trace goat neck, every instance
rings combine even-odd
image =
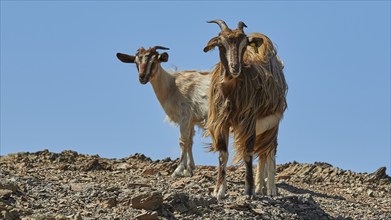
[[[170,95],[176,87],[175,84],[175,77],[173,76],[162,68],[160,64],[157,67],[157,71],[154,78],[151,79],[150,82],[154,90],[156,96],[163,107],[165,106],[165,103]]]

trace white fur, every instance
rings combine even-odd
[[[225,194],[227,186],[226,180],[225,178],[223,184],[221,184],[219,188],[215,188],[214,193],[214,195],[217,199],[219,201],[224,200],[222,199],[226,198],[226,194]]]
[[[229,155],[229,153],[228,152],[220,151],[219,154],[219,160],[220,166],[219,168],[225,171],[225,173],[222,184],[216,186],[213,193],[213,197],[214,195],[219,201],[225,198],[226,196],[225,192],[226,192],[227,185],[226,180],[226,168]]]
[[[275,183],[275,168],[276,164],[275,159],[275,153],[273,150],[268,157],[267,160],[267,170],[268,168],[267,177],[267,195],[271,196],[275,196],[277,195],[277,191]]]
[[[273,150],[268,156],[265,160],[265,158],[259,158],[258,162],[257,171],[255,182],[256,189],[255,192],[260,195],[276,196],[277,195],[277,191],[275,183],[275,168],[276,164],[275,159],[275,153]],[[265,181],[265,180],[267,176],[267,181]]]
[[[139,72],[141,68],[142,75],[139,73],[140,81],[143,85],[149,80],[152,86],[156,96],[165,112],[167,121],[179,126],[180,130],[180,137],[179,139],[181,152],[180,163],[172,175],[172,177],[185,176],[191,176],[195,167],[192,150],[194,131],[194,125],[204,128],[208,114],[209,87],[210,83],[210,76],[206,71],[201,72],[192,70],[190,71],[175,72],[171,74],[167,72],[161,67],[160,63],[167,61],[167,57],[160,59],[162,54],[159,55],[156,51],[158,49],[169,49],[157,46],[147,50],[140,48],[135,56],[117,53],[118,60],[127,63],[136,63]]]
[[[278,125],[282,117],[282,114],[278,113],[274,113],[276,114],[273,114],[257,120],[256,127],[256,135],[259,135],[265,132],[266,131],[271,129]]]
[[[155,71],[154,76],[150,81],[156,96],[167,115],[166,117],[167,121],[178,125],[180,129],[180,136],[181,158],[180,163],[172,175],[173,178],[184,176],[191,176],[195,167],[192,150],[194,131],[194,126],[197,125],[203,128],[207,119],[208,109],[208,102],[210,78],[210,75],[201,74],[196,71],[176,72],[172,74],[168,73],[158,64],[157,67],[152,71]]]
[[[265,177],[266,171],[266,161],[262,160],[263,159],[259,158],[258,163],[256,177],[255,181],[255,185],[256,189],[255,192],[260,195],[264,195],[266,194],[265,190],[266,186],[265,180],[266,176]]]

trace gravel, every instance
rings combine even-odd
[[[275,197],[258,196],[250,200],[242,196],[244,185],[244,166],[230,166],[227,171],[228,197],[219,203],[212,195],[217,169],[213,166],[197,166],[193,177],[172,179],[170,175],[176,167],[178,160],[166,159],[154,161],[142,154],[137,154],[121,159],[111,159],[101,158],[97,155],[85,155],[72,151],[66,151],[55,153],[46,150],[33,153],[18,153],[0,157],[0,219],[47,220],[123,219],[282,219],[286,220],[295,219],[391,219],[391,179],[383,166],[371,174],[354,172],[340,169],[327,163],[317,162],[313,164],[304,164],[293,162],[277,166],[277,184],[279,195]]]

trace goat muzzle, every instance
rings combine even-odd
[[[232,79],[233,78],[237,78],[240,74],[240,72],[231,72]]]
[[[148,83],[149,79],[149,76],[148,78],[146,74],[143,75],[140,75],[139,78],[140,83],[144,85]]]
[[[240,75],[241,71],[240,65],[238,64],[230,64],[229,69],[230,75],[234,78],[238,77]]]

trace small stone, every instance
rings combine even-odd
[[[60,214],[61,215],[56,215],[55,218],[55,220],[67,220],[69,219],[65,216]]]
[[[169,172],[165,171],[161,171],[160,174],[164,176],[168,176],[169,174]]]
[[[228,197],[229,196],[236,197],[241,196],[241,193],[237,191],[235,191],[231,190],[227,192]],[[212,189],[213,192],[214,188],[214,186]]]
[[[346,218],[340,215],[336,217],[335,220],[352,220],[352,218],[348,217]]]
[[[165,158],[161,161],[166,162],[171,162],[172,161],[170,157],[166,157],[168,158]]]
[[[291,175],[279,175],[275,177],[277,178],[275,179],[280,180],[287,180],[291,178]]]
[[[156,210],[160,208],[163,202],[163,198],[161,194],[158,192],[151,192],[153,193],[148,193],[140,194],[136,196],[131,199],[132,207],[137,209]]]
[[[131,169],[131,165],[130,165],[127,163],[120,163],[122,164],[118,164],[116,168],[118,170],[127,170]]]
[[[13,190],[5,189],[0,189],[0,198],[3,199],[8,199],[13,192],[11,191]]]
[[[73,216],[72,220],[83,220],[83,219],[80,212],[79,212]]]
[[[11,181],[7,181],[3,182],[4,181],[0,182],[0,189],[9,190],[13,192],[11,193],[14,193],[18,191],[19,190],[18,186],[15,182]]]
[[[106,200],[105,200],[103,204],[103,207],[106,208],[112,208],[116,206],[117,204],[117,202],[115,198],[110,198]]]
[[[20,219],[20,215],[19,210],[13,209],[9,211],[7,210],[2,210],[1,215],[0,217],[4,217],[4,219]]]
[[[374,195],[374,194],[373,190],[369,189],[367,190],[367,194],[369,197],[373,197]]]
[[[180,212],[180,213],[184,213],[188,211],[188,208],[184,205],[186,204],[180,203],[177,204],[176,203],[174,207],[175,209],[176,210]]]
[[[239,168],[236,166],[228,166],[227,169],[229,172],[233,172],[237,170]]]
[[[259,215],[261,215],[265,213],[262,209],[261,209],[255,208],[257,209],[253,209],[251,210]]]
[[[186,188],[195,189],[201,189],[202,187],[198,184],[194,182],[190,182],[187,186]]]
[[[156,169],[150,168],[145,168],[143,172],[144,175],[156,175],[158,172]]]
[[[183,188],[190,182],[190,178],[188,177],[184,177],[186,178],[182,178],[172,184],[171,186],[176,189]]]
[[[312,194],[303,194],[303,195],[298,197],[298,200],[305,204],[313,205],[317,204],[316,203],[311,195]]]
[[[370,180],[374,181],[372,180],[379,180],[385,178],[387,176],[386,173],[386,167],[380,167],[380,168],[376,170],[376,171],[369,175],[371,176],[370,179]]]
[[[186,205],[189,210],[189,211],[194,212],[198,211],[197,210],[197,206],[194,201],[189,199],[186,203]]]
[[[102,170],[104,170],[105,169],[103,164],[101,164],[101,162],[97,159],[93,159],[93,160],[87,163],[82,169],[84,171]]]
[[[136,217],[137,220],[153,220],[158,219],[157,216],[158,218],[158,213],[155,211],[151,212],[144,212],[141,214],[137,216]]]
[[[174,199],[174,193],[166,193],[165,195],[164,193],[163,199],[164,201],[171,200],[173,197]]]

